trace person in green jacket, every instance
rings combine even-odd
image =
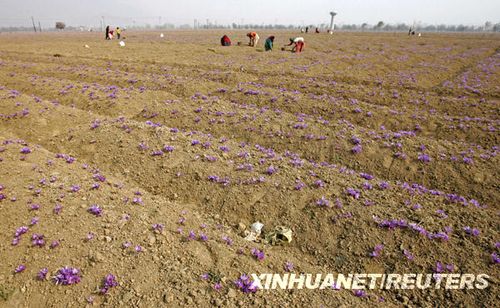
[[[271,50],[272,52],[274,39],[276,37],[272,36],[271,36],[266,39],[264,47],[265,47],[265,51],[269,51]]]

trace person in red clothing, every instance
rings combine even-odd
[[[226,35],[224,35],[221,39],[221,45],[224,46],[231,46],[231,42],[230,38]]]
[[[293,45],[292,52],[299,53],[302,51],[305,45],[303,37],[298,37],[294,38],[290,38],[290,43],[287,45],[285,46],[289,46]]]

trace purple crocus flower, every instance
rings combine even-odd
[[[277,170],[277,168],[275,168],[275,167],[271,165],[271,166],[268,167],[266,171],[267,174],[270,175],[274,174]]]
[[[355,199],[359,199],[360,195],[360,192],[358,190],[351,188],[347,188],[346,191],[348,195],[353,197]]]
[[[498,254],[494,252],[491,255],[492,263],[495,264],[496,264],[500,263],[500,258]]]
[[[215,283],[213,287],[215,289],[213,290],[220,291],[222,287],[222,284],[219,282]]]
[[[96,216],[101,216],[102,214],[102,209],[97,205],[92,205],[92,206],[88,208],[88,212]]]
[[[24,154],[28,154],[32,152],[30,148],[26,147],[23,147],[20,151],[20,153]]]
[[[170,145],[165,145],[163,148],[164,151],[167,152],[172,152],[174,151],[174,147]]]
[[[358,154],[361,153],[362,149],[362,146],[359,144],[351,148],[351,152],[354,154]]]
[[[287,272],[292,272],[294,268],[294,267],[293,263],[292,263],[288,261],[284,264],[284,270]]]
[[[155,231],[159,233],[163,232],[164,229],[164,225],[162,224],[153,224],[152,227],[153,231]]]
[[[202,233],[199,235],[199,239],[204,242],[208,241],[208,236],[206,234]]]
[[[419,153],[418,156],[418,160],[419,160],[424,163],[429,163],[431,160],[430,156],[427,154],[423,153]]]
[[[370,254],[371,257],[378,257],[380,252],[381,252],[384,247],[384,245],[380,244],[379,244],[375,246],[374,250]]]
[[[464,226],[464,231],[465,231],[467,235],[477,236],[481,233],[480,232],[478,229],[469,227],[470,226],[466,226],[465,228]]]
[[[59,215],[62,210],[62,205],[58,204],[56,204],[53,210],[54,214]]]
[[[366,292],[363,290],[355,290],[354,293],[355,296],[358,297],[366,297]]]
[[[321,207],[329,207],[330,201],[323,196],[321,198],[316,201],[316,204]]]
[[[23,272],[26,268],[26,266],[22,264],[21,264],[19,265],[18,265],[16,269],[14,271],[15,274]]]
[[[107,294],[109,290],[110,289],[114,287],[118,286],[118,283],[115,276],[111,274],[108,274],[103,280],[102,284],[102,288],[100,289],[100,293],[103,294]]]
[[[257,260],[262,261],[265,257],[265,256],[264,252],[258,249],[254,248],[251,251],[252,254]]]
[[[37,279],[42,281],[47,279],[46,278],[46,277],[48,273],[48,269],[47,268],[42,268],[38,273],[37,275]]]
[[[242,274],[239,278],[239,279],[234,282],[235,286],[244,293],[253,293],[257,292],[258,288],[248,275]]]
[[[414,260],[414,256],[411,253],[411,252],[405,249],[404,251],[403,249],[403,253],[407,259],[411,261]]]
[[[39,217],[33,217],[31,220],[30,225],[33,226],[37,224],[38,224],[39,220]]]
[[[32,242],[33,246],[43,247],[45,244],[44,235],[42,234],[36,234],[36,233],[32,235]]]
[[[227,236],[223,236],[222,239],[228,246],[231,246],[233,244],[233,240]]]
[[[79,283],[81,279],[80,275],[80,271],[76,268],[66,267],[59,269],[58,274],[53,278],[56,285],[70,285]]]

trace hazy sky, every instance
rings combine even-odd
[[[400,22],[411,23],[415,21],[430,24],[453,24],[482,25],[485,21],[500,22],[500,0],[417,0],[413,1],[397,0],[256,0],[249,1],[239,0],[108,0],[101,1],[92,0],[0,0],[0,26],[31,26],[30,15],[44,25],[51,26],[57,21],[63,21],[68,25],[98,26],[103,15],[106,23],[113,25],[128,25],[149,23],[154,26],[160,23],[188,24],[192,25],[195,18],[204,24],[208,18],[210,22],[219,24],[244,23],[320,24],[329,22],[329,11],[333,10],[338,11],[335,24],[366,23],[374,24],[381,20],[387,23],[396,23]]]

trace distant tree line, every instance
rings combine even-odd
[[[335,25],[335,31],[359,31],[402,32],[407,31],[411,28],[417,32],[500,32],[500,22],[496,23],[488,21],[481,25],[448,25],[444,24],[434,25],[421,25],[423,24],[412,25],[404,23],[392,24],[387,24],[380,20],[377,24],[373,25],[367,23],[357,24],[345,24]],[[229,24],[216,24],[208,22],[203,24],[196,22],[193,24],[187,24],[175,25],[171,23],[167,23],[160,25],[152,25],[148,24],[142,25],[123,25],[123,27],[130,29],[148,30],[151,29],[271,29],[284,30],[305,29],[307,26],[312,33],[317,26],[323,33],[329,25],[325,23],[319,24],[302,25],[290,24],[250,24],[252,23],[242,24],[235,23]],[[53,28],[49,28],[44,30],[67,30],[72,31],[86,29],[92,29],[80,26],[76,27],[72,26],[67,26],[62,22],[57,22]],[[19,27],[1,27],[0,32],[33,31],[33,28],[28,26],[23,26]],[[102,30],[98,27],[94,27],[93,30],[97,31]]]

